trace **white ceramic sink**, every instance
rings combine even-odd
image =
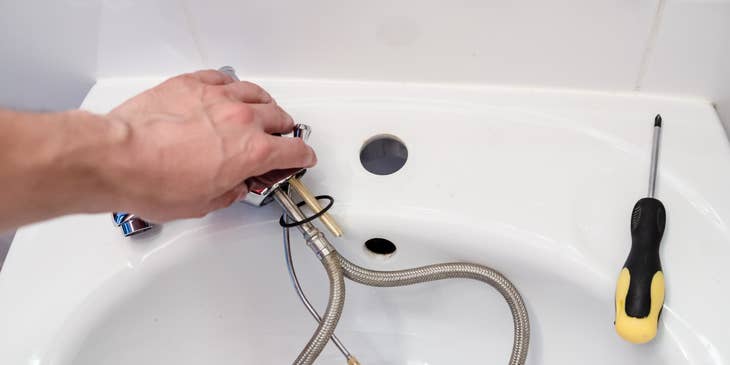
[[[730,323],[727,261],[730,254],[730,146],[712,107],[701,101],[620,95],[451,86],[260,80],[295,118],[314,127],[310,142],[318,152],[319,164],[303,178],[316,194],[331,194],[336,200],[332,213],[346,230],[344,239],[332,240],[341,253],[360,265],[381,269],[393,269],[461,259],[495,267],[513,281],[527,302],[532,328],[529,364],[726,364],[730,359]],[[123,238],[107,215],[70,216],[19,229],[0,279],[0,364],[290,364],[316,327],[291,288],[284,264],[277,206],[258,208],[237,204],[201,219],[170,222],[140,237]],[[507,362],[512,340],[512,322],[507,305],[495,290],[477,282],[448,281],[403,288],[378,289],[347,282],[347,301],[337,335],[364,364],[502,364]],[[657,194],[668,209],[668,224],[661,251],[668,289],[658,337],[648,345],[632,345],[618,338],[613,329],[615,280],[630,246],[629,223],[631,206],[646,193],[653,116],[659,112],[665,118]],[[408,146],[409,158],[403,169],[392,175],[378,177],[363,170],[358,157],[363,141],[382,133],[396,135]],[[84,107],[102,113],[158,79],[100,80],[85,99]],[[319,309],[326,302],[326,279],[320,265],[296,233],[293,244],[296,264],[305,290]],[[362,249],[364,240],[383,236],[397,245],[395,256],[380,258]],[[330,344],[318,364],[344,364],[343,358]]]

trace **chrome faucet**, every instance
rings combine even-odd
[[[245,181],[249,190],[243,201],[255,206],[261,206],[266,204],[274,199],[274,191],[287,184],[291,178],[303,176],[307,169],[299,168],[293,168],[289,169],[273,170],[262,175],[250,178]],[[146,231],[153,227],[153,225],[134,214],[123,212],[112,212],[112,218],[115,225],[120,228],[124,236],[132,236]],[[295,138],[301,138],[306,140],[311,132],[311,128],[307,125],[303,124],[296,124],[291,135]]]
[[[151,224],[133,214],[122,212],[113,212],[112,215],[113,220],[116,226],[120,227],[124,236],[131,236],[148,230],[153,227]]]
[[[291,178],[303,176],[307,169],[299,168],[293,168],[289,169],[273,170],[262,175],[250,178],[245,181],[249,190],[243,201],[255,206],[260,206],[266,204],[274,199],[274,191],[287,184]],[[125,237],[135,235],[146,231],[153,227],[153,225],[134,214],[123,212],[113,212],[112,217],[115,225],[121,229],[122,233]],[[292,133],[292,137],[297,138],[307,139],[311,133],[311,129],[308,125],[302,124],[296,124]]]
[[[300,168],[290,168],[270,171],[262,175],[250,178],[245,181],[249,191],[244,200],[245,202],[255,206],[260,206],[269,203],[273,198],[273,192],[288,183],[290,179],[302,176],[306,171],[306,169]],[[311,132],[311,128],[307,125],[303,124],[295,124],[292,134],[293,138],[301,138],[306,142]]]

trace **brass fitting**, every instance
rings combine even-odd
[[[293,187],[314,213],[317,213],[321,211],[322,207],[315,197],[301,181],[296,177],[292,177],[289,181],[290,186]],[[341,237],[343,234],[341,227],[337,224],[333,217],[328,213],[324,213],[319,218],[331,233],[337,237]]]

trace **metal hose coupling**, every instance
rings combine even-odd
[[[307,222],[302,224],[297,225],[297,227],[304,237],[307,244],[317,257],[318,259],[322,260],[336,250],[334,248],[329,242],[323,233],[310,222]],[[285,210],[286,214],[296,221],[302,221],[307,218],[304,214],[291,199],[282,189],[276,189],[273,194],[275,199],[282,207]]]

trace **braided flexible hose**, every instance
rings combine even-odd
[[[320,259],[328,275],[330,284],[328,305],[323,315],[316,331],[312,336],[307,344],[293,363],[295,365],[312,365],[322,351],[333,334],[341,315],[343,309],[345,298],[345,288],[342,268],[338,260],[338,254],[334,252]]]
[[[455,278],[464,278],[477,280],[489,284],[499,291],[507,302],[512,313],[514,325],[514,341],[509,363],[511,365],[521,365],[525,363],[528,351],[530,331],[528,313],[519,292],[509,280],[497,271],[481,265],[468,263],[447,263],[431,265],[409,269],[394,271],[379,271],[367,269],[359,266],[336,253],[346,278],[362,284],[377,287],[393,287],[410,285],[432,281]]]
[[[492,286],[500,292],[507,302],[512,313],[514,325],[514,340],[509,365],[524,365],[528,352],[530,331],[528,314],[520,294],[511,282],[497,271],[481,265],[468,263],[445,263],[394,271],[379,271],[367,269],[354,264],[338,254],[321,233],[312,225],[307,222],[308,226],[300,227],[310,246],[316,248],[315,252],[320,258],[330,280],[330,293],[328,305],[315,333],[294,362],[294,365],[312,365],[333,335],[343,309],[345,297],[344,276],[358,283],[378,287],[390,287],[403,286],[432,281],[455,278],[465,278],[481,281]],[[277,200],[285,208],[284,221],[289,211],[293,211],[300,220],[303,215],[285,193],[279,192]],[[290,263],[292,280],[303,303],[307,305],[308,301],[304,295],[293,272],[293,267]],[[284,231],[283,237],[287,249],[289,244],[288,228],[282,224]],[[315,318],[318,317],[311,304],[308,308]],[[348,363],[356,363],[355,357],[347,356]]]

